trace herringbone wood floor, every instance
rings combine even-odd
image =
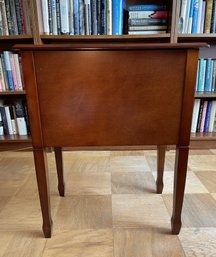
[[[64,152],[64,162],[66,186],[66,198],[58,197],[54,157],[52,153],[48,153],[52,211],[54,226],[52,239],[44,239],[41,230],[41,215],[34,172],[33,157],[31,152],[3,152],[0,156],[0,256],[9,257],[59,257],[64,256],[75,257],[169,257],[216,256],[216,150],[194,150],[190,151],[186,191],[182,218],[183,224],[181,232],[178,237],[170,234],[170,218],[172,207],[173,171],[175,155],[175,151],[167,151],[164,179],[165,185],[163,195],[155,194],[156,160],[156,151],[112,152],[107,151],[93,152]]]

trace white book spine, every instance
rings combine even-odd
[[[68,4],[68,0],[61,0],[60,3],[60,12],[61,28],[61,33],[64,34],[69,34],[69,16],[68,18],[69,11]]]
[[[198,12],[198,16],[197,29],[197,33],[201,33],[201,26],[202,18],[202,14],[203,0],[199,0]]]
[[[46,0],[41,0],[42,9],[43,23],[43,30],[44,34],[45,34],[49,35],[50,31],[49,26],[49,22],[48,7],[48,1]]]
[[[16,118],[18,130],[18,134],[21,135],[27,135],[27,131],[26,122],[24,118],[25,117],[19,117],[21,118]]]
[[[181,3],[180,19],[181,19],[183,24],[182,25],[182,33],[185,33],[186,25],[186,17],[188,2],[190,0],[182,0]]]
[[[212,107],[210,117],[209,128],[209,132],[213,132],[214,123],[216,110],[216,103],[215,99],[212,103]]]
[[[1,56],[0,58],[0,83],[1,83],[0,87],[0,91],[5,91],[6,89],[5,85],[5,81],[4,74],[1,61]]]
[[[20,67],[19,58],[18,54],[14,54],[14,58],[15,68],[17,76],[18,90],[23,90],[22,80],[21,75],[21,71]]]
[[[108,35],[112,35],[112,0],[108,0],[107,7],[107,33]]]
[[[87,35],[91,35],[91,9],[90,0],[85,0],[84,3],[85,19],[85,34]]]
[[[73,0],[69,0],[69,31],[70,35],[74,35],[74,17],[73,4]]]
[[[200,106],[200,99],[195,99],[194,104],[193,112],[192,121],[191,132],[194,133],[196,132],[197,123],[198,119],[198,117]]]

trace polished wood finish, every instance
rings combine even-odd
[[[62,153],[62,149],[59,147],[55,147],[54,150],[55,154],[56,166],[58,178],[58,186],[59,194],[60,196],[64,196],[65,194],[65,186],[63,174],[63,164]]]
[[[156,187],[157,187],[156,189],[157,193],[162,193],[164,184],[163,183],[164,164],[165,158],[166,148],[167,147],[163,145],[159,145],[157,148],[157,174]]]
[[[130,44],[119,45],[99,44],[95,43],[91,45],[52,46],[40,46],[36,47],[20,46],[23,63],[24,76],[31,127],[37,177],[44,225],[43,229],[45,237],[50,237],[52,225],[49,203],[48,182],[44,154],[45,147],[54,147],[57,163],[60,196],[64,194],[63,169],[61,147],[68,147],[80,148],[91,147],[99,148],[108,147],[134,147],[146,145],[158,145],[159,158],[158,163],[158,172],[157,193],[162,192],[162,179],[165,150],[165,145],[177,145],[177,152],[175,174],[174,206],[172,220],[172,233],[177,234],[181,226],[181,213],[184,191],[192,112],[197,60],[198,56],[198,45],[185,44],[181,45],[157,44],[152,45]]]

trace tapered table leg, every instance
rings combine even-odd
[[[56,164],[58,179],[58,188],[59,194],[60,196],[64,196],[65,194],[65,185],[64,180],[63,167],[62,150],[60,147],[56,147],[54,148]]]
[[[42,227],[44,235],[46,238],[50,238],[52,233],[52,221],[51,214],[50,201],[49,182],[48,175],[47,162],[45,150],[41,148],[42,149],[34,149],[34,157],[36,174],[38,187],[40,202],[42,213],[43,223]]]
[[[164,184],[163,186],[163,180],[164,166],[165,160],[166,146],[164,145],[158,145],[157,148],[157,178],[156,183],[157,193],[160,194],[162,193],[163,188]]]
[[[171,221],[172,227],[172,234],[178,234],[181,228],[181,215],[183,202],[184,194],[186,179],[187,169],[188,157],[189,147],[177,147],[176,152],[175,168],[174,183],[173,205],[173,212]]]

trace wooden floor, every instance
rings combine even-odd
[[[52,153],[48,154],[51,191],[51,200],[54,225],[52,239],[43,239],[41,227],[41,215],[34,171],[32,152],[4,152],[0,154],[0,256],[7,257],[59,257],[63,256],[72,257],[178,257],[186,256],[191,257],[216,256],[216,150],[190,151],[186,192],[182,217],[183,225],[179,236],[170,235],[170,218],[172,206],[172,188],[175,151],[168,151],[165,167],[165,186],[163,195],[155,194],[156,160],[156,151],[112,152],[105,151],[97,152],[64,152],[64,156],[66,188],[66,197],[62,198],[58,196],[56,185],[57,181],[56,177],[54,157]]]

